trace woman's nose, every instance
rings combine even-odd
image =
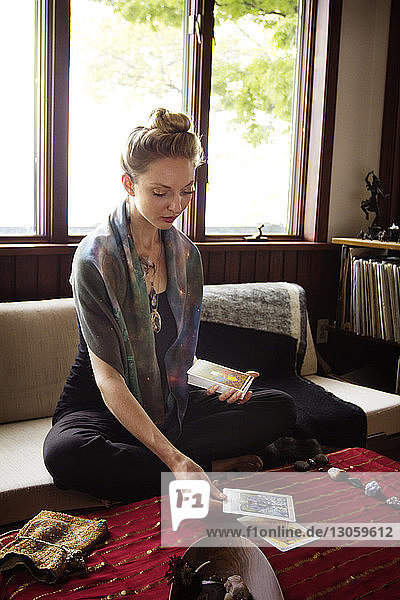
[[[169,208],[172,212],[177,213],[181,212],[182,208],[182,198],[179,192],[175,194],[173,194],[169,205]]]

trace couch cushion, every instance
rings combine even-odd
[[[367,431],[368,435],[374,435],[380,433],[384,433],[387,435],[397,434],[400,430],[400,396],[398,395],[385,392],[357,385],[344,381],[313,375],[306,378],[344,400],[350,402],[358,406],[366,413],[367,419]]]
[[[0,423],[44,417],[52,415],[77,350],[78,336],[73,299],[48,300],[0,303],[0,337],[2,345],[0,356]]]
[[[42,447],[44,439],[51,426],[51,418],[46,418],[0,425],[0,525],[14,522],[30,518],[43,509],[54,510],[65,510],[90,507],[103,506],[98,500],[80,492],[65,490],[60,490],[56,488],[50,475],[45,467],[42,456]]]

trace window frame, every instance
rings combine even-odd
[[[294,242],[305,241],[325,242],[327,238],[329,209],[329,198],[333,144],[341,22],[342,0],[302,0],[302,12],[297,85],[297,104],[292,165],[291,206],[288,234],[268,234],[266,243],[271,242],[290,241]],[[192,116],[196,131],[201,137],[205,155],[205,164],[198,169],[196,193],[183,218],[183,231],[195,242],[222,242],[229,243],[243,241],[243,235],[205,235],[205,224],[208,142],[209,113],[210,107],[212,47],[213,37],[213,14],[214,0],[190,0],[190,13],[201,25],[200,38],[192,32],[191,52],[192,70],[195,81],[189,89],[193,91],[204,90],[201,102],[189,96],[185,100],[185,110]],[[320,149],[315,166],[308,163],[310,143],[316,144]],[[317,86],[322,92],[318,104],[314,93]]]
[[[304,31],[300,57],[298,97],[299,105],[294,156],[294,175],[291,226],[293,233],[289,235],[269,234],[265,244],[285,242],[325,242],[327,238],[332,149],[333,141],[342,0],[303,0],[305,13],[301,23]],[[40,167],[38,171],[37,186],[40,207],[39,234],[31,236],[0,236],[0,245],[76,244],[85,236],[68,236],[68,136],[70,32],[70,0],[36,0],[40,17],[41,52],[40,56],[41,80],[38,110],[40,117]],[[208,151],[208,135],[210,100],[214,0],[185,0],[186,15],[192,15],[185,25],[186,38],[184,64],[187,75],[184,87],[184,110],[192,116],[196,132],[201,136],[206,159]],[[242,236],[234,235],[217,236],[205,235],[205,215],[207,172],[207,162],[198,169],[196,194],[182,219],[183,230],[193,241],[228,245],[243,242]],[[309,160],[310,148],[315,143],[318,149],[312,165]],[[194,23],[194,32],[189,31],[189,23]],[[320,95],[316,104],[316,89]]]

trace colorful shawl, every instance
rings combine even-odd
[[[155,351],[154,333],[151,325],[149,300],[141,266],[130,232],[124,200],[115,210],[104,225],[100,225],[80,242],[74,257],[70,282],[72,286],[77,313],[85,341],[94,354],[117,370],[124,378],[129,389],[157,425],[162,425],[165,417],[165,403],[162,392],[161,379]],[[165,365],[170,391],[177,401],[178,420],[182,424],[188,400],[187,370],[192,365],[197,342],[202,297],[203,277],[200,254],[197,248],[183,233],[173,227],[162,232],[168,273],[167,296],[177,327],[177,339],[165,354]]]

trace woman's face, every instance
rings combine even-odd
[[[194,189],[194,171],[192,162],[186,158],[181,157],[177,158],[163,158],[154,160],[145,173],[138,176],[135,182],[132,182],[128,175],[124,174],[122,180],[125,189],[134,201],[133,214],[137,213],[152,225],[157,228],[166,230],[170,228],[177,217],[182,213],[189,203],[193,195]]]

